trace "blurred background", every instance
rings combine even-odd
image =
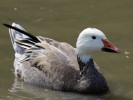
[[[133,26],[133,0],[0,0],[0,100],[15,100],[13,99],[20,100],[41,100],[39,99],[46,100],[133,100],[133,30],[132,32]],[[48,37],[59,41],[66,42],[70,44],[75,47],[75,43],[78,36],[80,32],[84,29],[88,27],[94,27],[99,29],[104,32],[110,41],[120,49],[121,53],[117,54],[105,53],[95,54],[94,57],[95,62],[99,65],[109,85],[110,89],[108,93],[101,95],[85,95],[73,93],[68,93],[57,91],[52,90],[44,89],[30,85],[22,81],[19,81],[14,77],[13,70],[14,53],[8,32],[8,28],[1,25],[4,23],[10,24],[13,22],[19,24],[25,28],[26,30],[34,35],[38,35]]]

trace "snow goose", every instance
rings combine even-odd
[[[82,31],[79,36],[77,40],[76,47],[76,49],[67,43],[61,42],[56,41],[52,39],[40,36],[34,36],[24,30],[20,25],[13,23],[12,25],[4,24],[2,24],[6,26],[9,28],[9,32],[13,47],[15,51],[15,59],[14,64],[15,72],[15,76],[20,78],[26,82],[31,83],[29,84],[35,85],[46,88],[65,91],[83,93],[91,93],[96,94],[105,92],[109,89],[106,81],[104,77],[100,71],[98,66],[93,62],[92,56],[94,53],[103,51],[110,52],[119,53],[119,50],[115,46],[110,43],[106,37],[103,32],[95,28],[87,28]]]

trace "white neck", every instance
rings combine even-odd
[[[92,57],[92,55],[82,55],[78,54],[78,56],[83,63],[85,63],[89,62],[89,61]]]

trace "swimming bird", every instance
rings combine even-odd
[[[18,24],[13,23],[12,25],[4,24],[3,25],[9,28],[9,32],[12,44],[15,51],[15,59],[14,64],[15,72],[15,76],[23,80],[28,83],[42,87],[46,88],[51,89],[70,92],[84,93],[89,94],[89,93],[93,94],[97,94],[106,92],[109,88],[107,83],[97,64],[94,62],[92,57],[94,53],[100,52],[103,51],[115,53],[119,53],[119,49],[109,42],[103,32],[95,28],[87,28],[85,29],[80,33],[76,43],[76,48],[72,47],[70,44],[63,42],[59,42],[55,40],[48,38],[40,36],[34,36],[29,33],[22,27]]]

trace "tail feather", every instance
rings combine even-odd
[[[30,37],[32,39],[37,42],[39,42],[38,38],[37,37],[32,35],[24,30],[25,29],[20,26],[20,25],[13,23],[12,25],[4,24],[3,25],[9,28],[14,29],[14,30],[19,32],[20,33],[21,33],[26,36]]]
[[[18,45],[22,45],[33,48],[34,47],[36,46],[35,43],[30,42],[27,40],[19,40],[15,39],[15,41]]]
[[[24,54],[25,52],[25,50],[33,48],[39,48],[34,44],[40,42],[37,37],[30,34],[31,33],[26,32],[24,28],[17,24],[13,23],[12,25],[4,24],[3,25],[9,28],[9,32],[13,47],[15,51],[15,53],[20,54]]]

